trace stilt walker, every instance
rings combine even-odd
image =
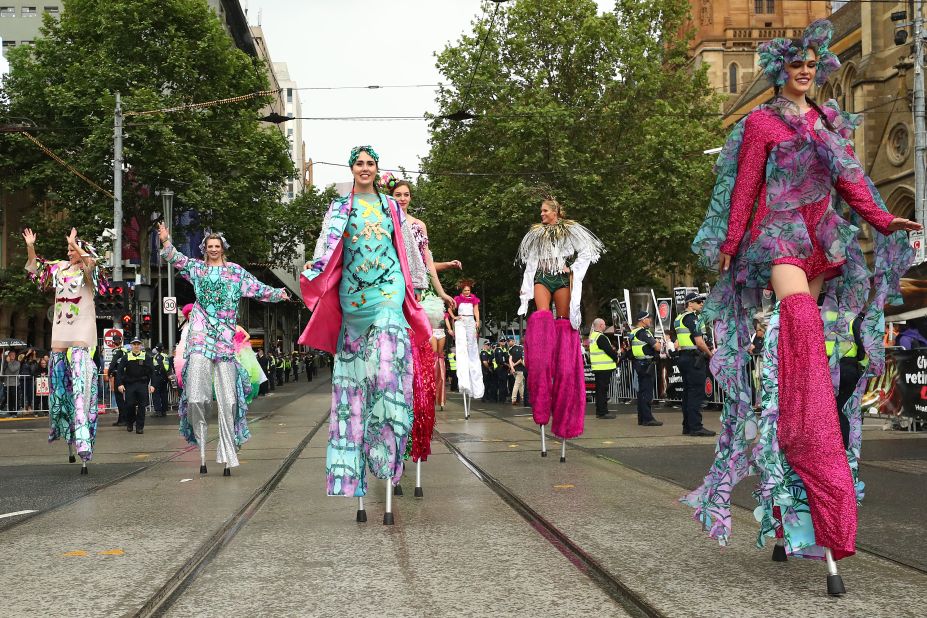
[[[167,229],[162,222],[159,226],[159,237],[162,243],[161,257],[192,285],[197,298],[189,314],[183,344],[182,388],[178,409],[181,433],[189,443],[198,445],[200,455],[200,474],[206,474],[207,408],[214,395],[217,403],[219,437],[215,461],[224,466],[223,476],[231,476],[231,468],[239,466],[237,451],[250,437],[247,421],[248,399],[252,394],[252,382],[248,372],[237,359],[235,339],[241,298],[253,298],[267,302],[278,302],[290,299],[285,289],[275,289],[262,283],[238,264],[226,261],[227,242],[220,233],[207,233],[200,247],[204,260],[187,257],[173,246]]]
[[[414,401],[412,349],[428,343],[432,334],[428,319],[415,297],[404,241],[403,221],[399,207],[393,198],[380,194],[377,186],[378,156],[371,146],[354,147],[348,159],[355,180],[351,195],[333,200],[326,214],[312,260],[308,262],[300,280],[302,296],[313,315],[300,338],[300,344],[334,354],[329,438],[326,457],[326,494],[358,498],[357,521],[367,521],[363,498],[367,493],[367,470],[386,482],[385,526],[393,524],[392,500],[393,486],[399,483],[404,470],[403,456],[412,430]]]
[[[862,329],[870,359],[869,375],[880,375],[884,362],[881,334],[884,303],[900,302],[898,281],[913,259],[903,230],[921,229],[920,224],[891,216],[853,151],[851,138],[859,117],[841,111],[834,100],[820,106],[806,95],[813,81],[821,85],[840,63],[828,48],[833,27],[824,19],[811,23],[800,40],[775,39],[760,46],[760,66],[774,85],[777,97],[756,109],[734,127],[715,167],[718,177],[705,222],[692,245],[703,266],[719,268],[719,280],[709,297],[703,316],[715,322],[718,348],[709,366],[726,395],[715,461],[700,488],[681,499],[695,508],[694,518],[723,546],[731,535],[730,495],[735,484],[758,469],[758,548],[774,537],[783,546],[772,555],[780,562],[786,555],[822,559],[828,564],[827,591],[834,596],[845,592],[835,561],[855,554],[857,503],[862,497],[862,485],[856,481],[853,449],[844,450],[833,389],[839,381],[839,362],[829,368],[821,312],[816,300],[822,288],[826,298],[824,310],[853,315],[865,312]],[[750,339],[752,318],[761,307],[762,292],[771,287],[778,300],[765,337],[762,376],[762,415],[758,425],[751,405],[749,373],[744,352]],[[875,229],[875,272],[870,275],[856,235],[863,219]]]
[[[88,474],[87,464],[92,458],[97,426],[97,402],[98,390],[97,367],[93,359],[97,338],[96,319],[94,297],[103,280],[97,262],[98,256],[93,247],[77,237],[77,230],[73,227],[68,238],[68,260],[51,261],[38,257],[35,251],[36,234],[27,227],[23,233],[28,255],[25,269],[41,289],[54,289],[54,301],[51,351],[49,367],[50,396],[49,401],[49,416],[50,422],[49,443],[62,437],[68,445],[69,462],[75,462],[75,451],[82,461],[81,474]]]
[[[478,335],[481,323],[479,306],[480,300],[472,291],[475,281],[468,279],[459,281],[460,294],[454,298],[456,305],[456,315],[449,311],[454,320],[458,385],[459,390],[463,396],[465,419],[469,419],[472,400],[484,397],[484,387],[480,357]]]
[[[525,361],[533,418],[541,432],[541,457],[547,457],[545,426],[551,422],[551,433],[562,440],[560,462],[566,462],[566,440],[577,437],[583,433],[586,401],[581,341],[579,331],[582,282],[589,265],[597,261],[603,250],[602,242],[579,223],[564,218],[563,208],[549,192],[545,192],[540,208],[542,222],[533,226],[523,239],[519,248],[517,261],[525,265],[518,315],[526,315],[531,298],[535,301],[536,311],[528,317],[525,338]],[[575,260],[569,266],[566,261],[575,255]]]
[[[411,216],[408,211],[412,200],[412,187],[408,181],[398,179],[391,173],[387,173],[379,180],[383,191],[397,201],[408,224],[403,226],[403,235],[416,297],[428,317],[432,330],[431,340],[413,348],[414,379],[414,416],[411,446],[411,459],[416,465],[416,480],[415,497],[424,497],[421,485],[421,462],[426,460],[431,451],[431,443],[435,419],[435,405],[444,406],[444,379],[443,362],[446,337],[444,326],[445,305],[454,308],[455,301],[445,293],[437,272],[451,268],[461,268],[461,263],[456,260],[438,263],[434,261],[430,247],[427,228],[421,220]],[[402,495],[401,485],[396,484],[395,495]]]

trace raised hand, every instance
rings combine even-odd
[[[923,229],[923,227],[920,223],[904,218],[897,217],[892,220],[887,229],[891,232],[902,230],[907,231],[917,231]]]
[[[459,270],[462,270],[462,263],[458,260],[452,260],[449,262],[450,266]]]
[[[70,234],[66,237],[68,244],[72,247],[77,247],[77,232],[76,228],[72,227]]]
[[[158,236],[161,243],[164,244],[170,240],[170,236],[168,231],[163,221],[158,223]]]
[[[27,246],[33,246],[38,236],[29,228],[25,228],[22,234]]]

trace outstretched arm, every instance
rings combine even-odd
[[[766,132],[763,125],[766,119],[761,113],[752,113],[745,121],[742,145],[738,154],[737,178],[730,199],[730,211],[726,241],[720,247],[721,271],[727,270],[731,257],[735,255],[745,232],[761,189],[765,180],[765,171],[767,155],[766,148]]]
[[[173,246],[167,229],[163,222],[159,222],[158,227],[158,231],[159,239],[162,243],[161,256],[166,262],[174,267],[183,278],[192,283],[196,276],[192,268],[197,261],[188,257],[182,253]]]
[[[27,250],[27,262],[25,266],[25,269],[30,272],[34,272],[37,267],[37,256],[34,245],[37,238],[37,236],[30,228],[26,228],[23,232],[22,235],[25,241]]]

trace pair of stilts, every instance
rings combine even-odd
[[[73,444],[68,443],[68,448],[69,455],[68,459],[69,463],[76,463],[76,457]],[[87,461],[82,461],[82,465],[80,475],[86,475],[89,473],[88,470]]]
[[[391,479],[386,479],[386,503],[383,521],[383,525],[392,525],[395,523],[394,516],[392,509],[392,500],[393,496],[402,496],[403,492],[400,484],[392,486]],[[416,463],[416,484],[414,494],[415,498],[423,498],[424,494],[421,484],[421,460]],[[356,522],[363,523],[367,522],[367,514],[364,505],[364,497],[358,497],[358,509],[356,515]]]

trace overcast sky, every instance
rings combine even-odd
[[[273,62],[287,62],[291,77],[299,87],[435,84],[440,81],[433,56],[450,42],[457,42],[462,32],[472,32],[472,21],[482,16],[479,0],[395,0],[376,2],[369,0],[240,0],[247,6],[251,23],[261,22]],[[321,162],[345,163],[351,146],[370,143],[380,154],[381,168],[418,169],[420,157],[428,152],[428,131],[425,121],[306,121],[303,127],[308,156],[315,161],[314,178],[317,186],[351,179],[348,169],[317,164]],[[304,90],[300,92],[303,116],[318,117],[347,116],[417,116],[436,110],[433,88],[371,90]],[[602,10],[611,10],[614,0],[596,0]]]

